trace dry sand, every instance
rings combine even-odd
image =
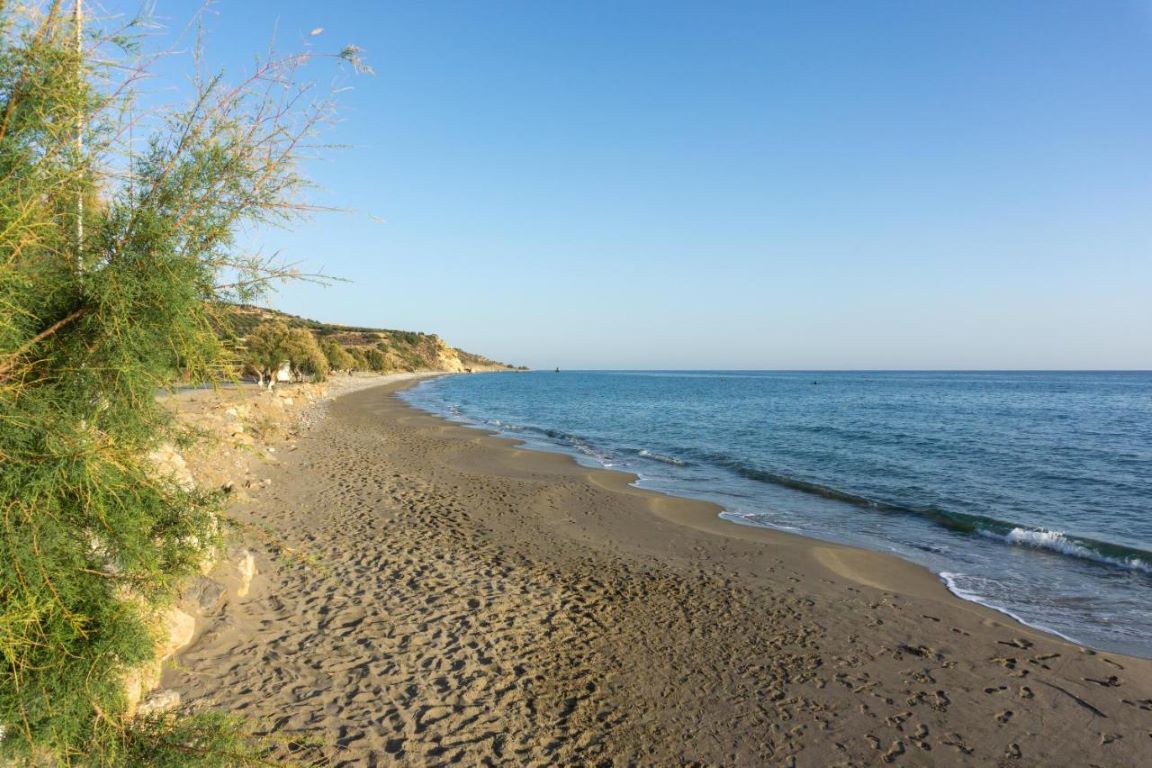
[[[215,706],[260,719],[297,755],[344,765],[500,765],[1097,766],[1152,766],[1152,662],[1080,648],[953,597],[927,570],[888,556],[722,522],[712,506],[634,489],[627,474],[581,468],[566,457],[517,449],[515,444],[417,412],[391,395],[398,383],[345,395],[280,459],[267,492],[232,511],[269,532],[257,549],[261,572],[248,599],[231,601],[164,681],[195,706]]]

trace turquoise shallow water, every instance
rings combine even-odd
[[[432,412],[522,439],[534,448],[567,452],[584,463],[635,472],[641,486],[719,503],[733,524],[762,525],[899,554],[934,569],[956,594],[1004,610],[1024,621],[1100,648],[1152,657],[1152,373],[676,372],[536,372],[447,377],[426,382],[404,393],[408,402]]]

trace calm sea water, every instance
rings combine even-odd
[[[1152,657],[1152,372],[1066,373],[536,372],[447,377],[426,382],[404,394],[409,403],[438,414],[525,440],[531,447],[568,452],[586,464],[636,472],[641,486],[719,503],[732,523],[765,526],[894,553],[933,568],[957,595],[1001,609],[1025,622],[1099,648]]]

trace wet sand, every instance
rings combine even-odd
[[[1115,766],[1152,765],[1152,661],[1084,649],[952,596],[930,572],[894,557],[723,522],[711,504],[668,497],[630,487],[630,475],[581,467],[565,456],[538,452],[416,411],[391,395],[402,383],[342,395],[271,471],[268,491],[230,510],[265,533],[248,535],[261,570],[247,599],[230,601],[164,680],[194,707],[215,706],[260,720],[290,753],[339,765],[480,765]]]

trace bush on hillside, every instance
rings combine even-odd
[[[359,371],[368,370],[368,366],[365,355],[363,350],[357,347],[348,347],[346,350],[352,362],[350,370],[355,371]]]
[[[333,371],[347,371],[352,369],[355,365],[355,360],[344,347],[340,345],[337,341],[330,339],[325,339],[321,344],[325,356],[327,360],[329,369]]]
[[[364,355],[367,366],[371,371],[379,372],[387,370],[387,356],[378,349],[372,348],[365,351]]]

